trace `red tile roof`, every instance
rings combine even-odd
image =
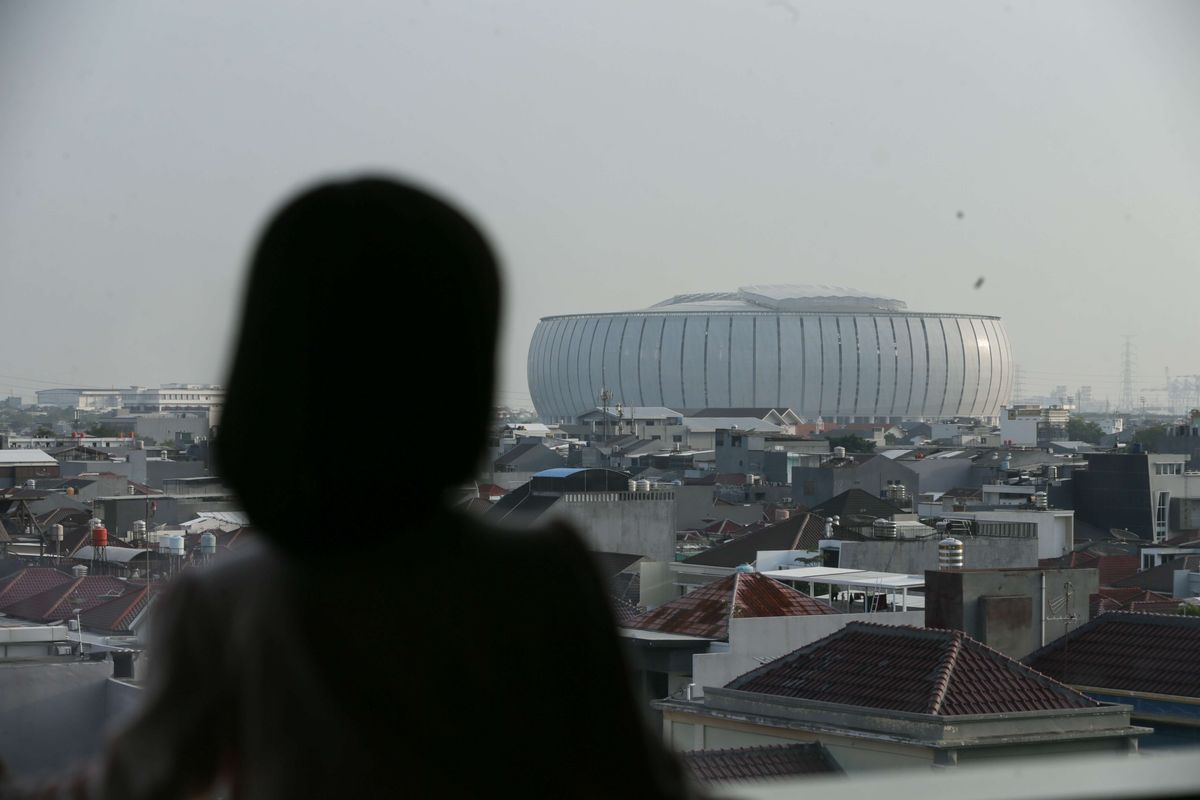
[[[1039,559],[1039,566],[1054,568],[1093,568],[1098,570],[1099,586],[1109,586],[1116,582],[1136,574],[1141,566],[1138,555],[1103,555],[1085,551],[1074,551],[1057,558]]]
[[[70,582],[73,578],[68,574],[48,567],[27,567],[0,581],[0,611],[7,611],[7,607],[60,585]]]
[[[7,606],[3,609],[8,615],[37,622],[48,622],[71,618],[76,607],[86,611],[102,603],[126,593],[130,588],[129,584],[110,576],[89,576],[71,579],[67,582]]]
[[[117,634],[129,633],[129,626],[146,607],[157,590],[147,585],[131,586],[131,590],[120,596],[95,605],[81,614],[82,625],[88,629]]]
[[[704,586],[641,616],[626,627],[717,639],[727,639],[730,618],[818,615],[839,613],[832,606],[758,573],[737,573]]]
[[[1094,618],[1105,612],[1123,610],[1173,614],[1177,612],[1181,601],[1170,596],[1136,587],[1100,587],[1097,593],[1091,595],[1089,601],[1090,617]]]
[[[1097,707],[1101,704],[957,631],[852,622],[837,632],[745,674],[727,685],[730,689],[855,706],[947,716]]]
[[[1127,612],[1113,612],[1104,614],[1028,656],[1025,661],[1037,670],[1074,685],[1200,698],[1200,617]]]
[[[840,774],[842,770],[819,741],[791,744],[771,745],[731,749],[684,752],[683,761],[696,779],[703,783],[741,782],[810,774]]]

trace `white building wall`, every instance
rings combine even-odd
[[[953,315],[888,313],[844,314],[813,312],[649,312],[610,315],[547,317],[540,322],[531,341],[527,364],[532,400],[543,419],[571,419],[593,406],[603,387],[612,391],[614,404],[681,407],[790,407],[803,418],[961,415],[996,416],[1008,396],[1007,382],[1011,363],[999,319]]]

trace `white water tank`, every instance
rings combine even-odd
[[[64,535],[64,527],[60,524],[54,524],[48,527],[48,537],[50,541],[57,542],[63,541]]]
[[[637,491],[642,492],[647,492],[651,491],[651,484],[649,480],[642,479],[637,481]]]
[[[159,551],[168,555],[182,557],[185,553],[185,541],[183,535],[170,534],[161,536]]]
[[[216,536],[208,531],[200,535],[200,551],[202,556],[212,556],[216,554],[217,541]]]
[[[72,568],[73,575],[77,578],[82,578],[87,576],[88,572],[88,567],[85,565],[77,565]]]
[[[897,524],[892,520],[880,518],[874,521],[872,525],[874,536],[879,539],[897,539]]]
[[[833,454],[834,458],[842,459],[846,458],[846,448],[838,446],[833,448]]]

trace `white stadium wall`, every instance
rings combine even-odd
[[[807,419],[900,418],[964,416],[995,417],[1011,395],[1012,359],[1008,338],[998,316],[906,312],[902,302],[832,287],[746,287],[734,293],[679,296],[644,311],[554,316],[541,319],[531,341],[528,360],[529,389],[538,415],[545,421],[569,420],[597,406],[602,387],[611,390],[614,404],[692,409],[711,407],[788,407]]]

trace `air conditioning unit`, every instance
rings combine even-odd
[[[69,619],[67,622],[68,629],[72,631],[79,631],[79,624],[78,620],[74,619]]]

